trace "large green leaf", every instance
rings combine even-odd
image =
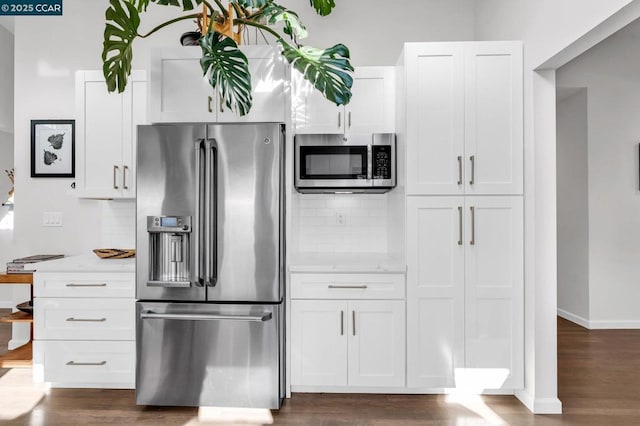
[[[150,0],[160,5],[168,5],[172,6],[181,7],[185,11],[193,10],[196,5],[200,5],[202,2],[202,0]]]
[[[259,9],[272,2],[272,0],[238,0],[234,2],[236,3],[242,7],[249,9]]]
[[[104,32],[104,37],[102,57],[103,63],[103,71],[109,92],[117,91],[123,92],[127,83],[127,79],[131,72],[132,54],[132,42],[137,36],[137,32],[140,22],[139,14],[135,6],[125,0],[110,0],[110,6],[106,11],[106,24]]]
[[[142,12],[146,11],[149,4],[151,0],[127,0],[131,3],[133,3],[139,13]]]
[[[311,5],[316,11],[319,15],[324,16],[329,15],[335,6],[334,0],[310,0]]]
[[[305,79],[313,84],[316,89],[323,93],[326,98],[339,106],[348,104],[351,98],[351,89],[353,82],[351,74],[353,68],[349,60],[349,51],[346,46],[339,44],[325,50],[304,46],[296,48],[279,39],[279,43],[284,47],[282,54],[293,67],[303,75]]]
[[[248,67],[248,59],[233,40],[216,32],[210,32],[199,40],[203,55],[200,61],[204,74],[208,79],[211,86],[218,89],[226,106],[242,116],[247,114],[250,110],[252,105],[252,96],[251,77]]]
[[[269,24],[274,25],[280,22],[284,23],[283,32],[288,35],[294,40],[306,38],[308,34],[306,27],[300,22],[297,13],[277,4],[273,3],[264,8],[263,15],[267,17]]]

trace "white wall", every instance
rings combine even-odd
[[[640,38],[640,22],[636,22],[604,41],[558,70],[557,79],[558,86],[579,86],[588,88],[588,120],[589,262],[590,315],[586,317],[593,328],[640,327],[640,312],[637,307],[637,302],[640,298],[640,287],[637,280],[640,275],[640,215],[640,203],[638,149],[640,130],[640,57],[628,53],[637,49]]]
[[[476,3],[476,40],[523,40],[525,44],[524,67],[525,183],[525,390],[516,394],[529,408],[538,413],[558,413],[561,409],[561,404],[557,397],[556,313],[557,309],[556,231],[555,126],[555,88],[554,71],[534,74],[534,69],[618,11],[635,0],[483,0]]]
[[[400,2],[392,2],[381,0],[338,0],[332,14],[326,17],[319,17],[309,6],[309,1],[291,0],[280,0],[280,4],[287,6],[300,13],[301,20],[307,25],[310,35],[303,44],[326,48],[341,42],[350,47],[351,57],[355,65],[395,65],[404,42],[423,41],[447,41],[474,40],[475,0],[404,0]]]
[[[13,35],[6,29],[0,25],[0,76],[3,76],[0,79],[0,131],[12,133],[13,127],[13,101],[14,97],[13,80],[13,72],[14,40]]]
[[[560,90],[558,96],[557,113],[557,178],[558,250],[558,310],[565,317],[584,326],[589,317],[589,229],[588,182],[588,91],[584,88],[572,88],[567,96],[560,100]]]

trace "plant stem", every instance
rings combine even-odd
[[[243,24],[248,26],[252,26],[268,32],[278,39],[279,40],[286,43],[286,42],[282,37],[282,36],[272,29],[266,26],[249,20],[243,19],[235,19],[234,21],[234,25],[239,24]]]
[[[180,21],[188,19],[198,18],[200,15],[199,13],[197,14],[186,15],[181,17],[180,17],[167,21],[164,23],[159,25],[146,34],[142,35],[143,34],[138,34],[139,37],[144,38],[148,37],[156,32],[161,29],[167,26]]]
[[[226,20],[229,16],[228,11],[226,10],[220,1],[221,0],[214,0],[216,4],[221,11],[225,18]]]
[[[239,7],[235,2],[231,2],[230,4],[231,4],[235,11],[237,16],[239,17],[243,17],[245,16],[242,12]]]

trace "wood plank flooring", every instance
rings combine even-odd
[[[272,412],[274,424],[293,425],[444,425],[466,426],[487,425],[640,425],[640,330],[590,331],[559,318],[558,323],[558,341],[559,395],[564,407],[564,415],[533,416],[512,396],[490,396],[461,398],[457,401],[442,395],[354,395],[332,394],[294,394],[279,412]],[[31,399],[34,406],[15,418],[2,417],[12,402],[2,395],[3,387],[16,386],[15,381],[22,381],[21,386],[28,386],[29,374],[27,369],[14,369],[0,378],[0,424],[21,425],[171,425],[230,424],[226,423],[200,423],[197,418],[197,410],[192,408],[173,408],[139,407],[135,405],[133,391],[109,390],[55,389]],[[10,335],[0,324],[0,345],[5,345]],[[3,380],[15,371],[24,375],[7,384]],[[6,392],[10,396],[20,392]]]

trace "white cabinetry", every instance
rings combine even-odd
[[[518,389],[523,386],[523,203],[520,196],[499,197],[409,197],[407,207],[407,304],[408,386],[424,388],[454,387],[457,374],[471,376],[485,372],[491,377],[490,383],[482,383],[485,388]]]
[[[375,133],[395,133],[395,67],[358,67],[355,69],[351,100],[348,105],[339,107],[328,100],[299,75],[296,76],[296,91],[294,101],[294,119],[296,123],[296,132],[308,134]]]
[[[462,194],[488,195],[497,194],[517,195],[523,193],[523,123],[522,46],[520,42],[470,42],[466,43],[406,43],[402,59],[405,71],[407,162],[407,195]]]
[[[286,122],[285,111],[289,110],[286,95],[288,71],[285,61],[276,48],[268,46],[240,46],[247,57],[252,80],[253,105],[248,115],[240,116],[231,110],[221,101],[220,96],[209,84],[200,65],[201,49],[194,47],[166,48],[150,50],[150,119],[151,123],[176,122]]]
[[[34,314],[35,322],[33,351],[34,380],[50,382],[55,387],[120,388],[133,388],[135,380],[135,277],[133,272],[39,272],[34,275]]]
[[[135,198],[136,126],[147,122],[147,88],[145,71],[132,71],[126,90],[122,94],[108,93],[104,77],[100,71],[77,71],[76,76],[76,86],[77,150],[79,163],[76,187],[78,196],[89,198]]]
[[[405,300],[360,300],[378,298],[387,291],[399,298],[404,297],[404,277],[399,274],[292,274],[291,331],[292,370],[291,379],[293,390],[310,391],[332,390],[355,391],[367,388],[403,387],[405,382]],[[305,285],[310,282],[316,284],[316,293]],[[397,283],[402,283],[402,288],[396,288]]]

